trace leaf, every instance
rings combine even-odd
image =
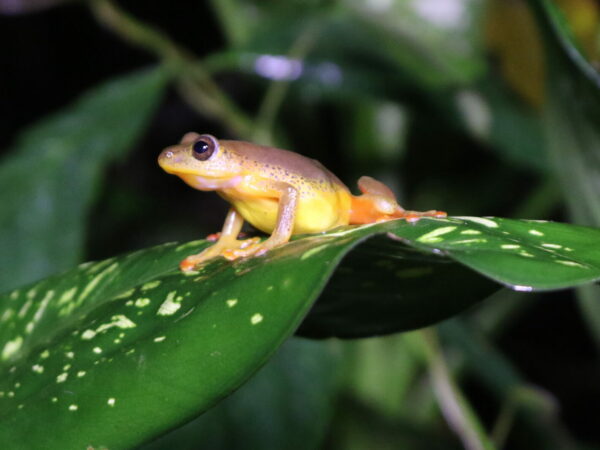
[[[536,220],[515,220],[498,218],[456,217],[447,220],[448,226],[442,227],[432,221],[420,221],[421,227],[400,227],[394,231],[394,235],[418,248],[432,248],[445,253],[451,258],[497,281],[517,290],[525,291],[559,289],[596,281],[600,278],[600,229]]]
[[[478,277],[466,267],[519,291],[558,289],[598,280],[600,275],[600,246],[600,230],[550,222],[471,217],[473,218],[451,218],[444,221],[422,220],[412,227],[397,227],[392,233],[409,246],[434,253],[428,254],[416,253],[414,249],[387,244],[387,255],[382,241],[376,238],[360,246],[351,253],[334,274],[326,290],[300,329],[301,334],[313,337],[360,337],[408,330],[426,326],[456,314],[491,294],[497,287],[487,279]],[[390,290],[390,280],[395,279],[403,287],[398,290]],[[449,258],[440,258],[441,253]]]
[[[461,0],[450,2],[431,1],[411,2],[365,2],[357,0],[345,0],[341,3],[353,14],[360,18],[358,32],[363,25],[379,38],[381,46],[372,51],[384,51],[417,80],[432,89],[470,82],[482,75],[485,69],[485,62],[482,56],[479,40],[480,34],[479,25],[483,11],[482,4]]]
[[[287,341],[272,359],[247,383],[217,406],[188,424],[144,447],[145,450],[173,449],[181,450],[203,448],[229,450],[254,448],[263,450],[288,448],[290,442],[294,442],[294,449],[317,449],[328,427],[337,391],[340,357],[339,346],[326,342],[294,338]],[[301,405],[301,407],[290,407],[290,405]]]
[[[3,232],[0,236],[0,289],[5,290],[71,267],[81,260],[86,216],[101,176],[108,163],[124,156],[144,127],[158,101],[166,83],[166,75],[162,70],[156,69],[129,75],[107,83],[89,92],[71,106],[31,127],[20,136],[15,146],[0,165],[0,227]]]
[[[423,253],[398,242],[390,242],[389,238],[378,236],[369,240],[350,253],[334,273],[325,291],[299,329],[301,335],[316,338],[323,338],[333,336],[351,338],[378,335],[414,329],[429,325],[454,315],[485,298],[500,287],[496,284],[461,265],[439,255]],[[397,284],[398,288],[390,288]]]
[[[357,245],[375,234],[389,233],[420,251],[404,246],[392,246],[387,254],[379,251],[368,264],[381,267],[399,262],[400,276],[407,267],[404,259],[413,258],[418,269],[423,257],[434,255],[442,260],[454,259],[504,283],[524,283],[533,288],[557,288],[600,279],[600,230],[561,224],[486,218],[452,218],[448,219],[425,219],[411,225],[401,220],[358,227],[344,227],[325,234],[305,237],[270,252],[267,256],[228,263],[219,259],[205,266],[201,272],[185,275],[176,270],[178,260],[206,246],[206,242],[165,245],[95,263],[88,263],[70,271],[0,296],[0,441],[13,443],[13,448],[131,447],[149,440],[203,412],[246,381],[296,329],[344,256]],[[347,279],[358,297],[370,295],[373,304],[402,303],[403,276],[387,279],[387,294],[377,298],[368,280],[356,276]],[[417,323],[398,316],[398,328],[423,325],[429,311],[429,323],[443,319],[427,298],[412,307],[420,310]],[[352,319],[339,329],[339,314],[357,315],[349,301],[348,311],[336,311],[329,329],[321,328],[322,334],[356,334]],[[372,313],[363,317],[360,334],[368,332],[363,323],[371,323],[377,333],[379,320],[394,321]],[[322,298],[325,303],[336,295],[330,291]],[[433,279],[423,276],[423,290]],[[438,283],[439,295],[445,294],[446,286]],[[501,247],[519,244],[523,249]],[[544,247],[547,242],[562,249]]]
[[[548,101],[543,120],[547,146],[554,168],[555,175],[561,183],[565,200],[571,217],[577,223],[600,226],[600,139],[600,74],[581,51],[560,11],[554,3],[544,0],[530,1],[545,37],[546,51],[550,69]],[[600,291],[597,286],[587,286],[578,292],[583,315],[599,344],[600,341],[600,311],[597,300]]]

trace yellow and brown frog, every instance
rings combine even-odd
[[[371,223],[402,218],[412,222],[424,216],[435,217],[445,217],[446,213],[434,210],[423,212],[407,211],[400,207],[392,191],[382,183],[368,176],[361,177],[357,182],[362,195],[356,196],[332,173],[317,161],[290,151],[233,140],[219,140],[211,135],[191,132],[184,135],[179,144],[164,149],[158,159],[159,165],[167,172],[178,176],[193,188],[205,191],[215,191],[232,205],[216,243],[198,254],[187,257],[179,266],[184,271],[189,271],[210,258],[221,256],[231,260],[236,258],[262,254],[289,241],[293,234],[314,233],[323,232],[342,225]],[[257,238],[241,240],[237,239],[245,220],[263,232],[270,234],[269,238],[262,242]]]

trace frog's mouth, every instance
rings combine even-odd
[[[192,174],[172,172],[193,188],[204,191],[211,191],[232,188],[238,185],[242,180],[242,176],[238,175],[224,179],[204,177]]]
[[[185,182],[192,187],[199,190],[207,191],[211,191],[232,188],[236,186],[241,182],[243,177],[240,175],[235,175],[223,177],[209,177],[198,175],[195,170],[188,168],[178,160],[177,152],[167,149],[159,154],[158,162],[160,166],[165,172],[178,176]]]

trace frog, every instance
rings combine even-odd
[[[201,191],[214,191],[231,205],[220,233],[211,236],[214,244],[197,254],[191,255],[180,262],[180,269],[184,272],[192,271],[215,257],[221,256],[228,260],[262,255],[290,241],[292,235],[322,233],[344,225],[361,225],[399,219],[413,223],[424,217],[441,218],[446,217],[446,212],[434,210],[420,212],[404,210],[398,203],[392,190],[383,183],[369,176],[360,177],[357,184],[362,195],[353,195],[350,190],[341,180],[318,161],[290,151],[243,141],[218,139],[212,135],[187,132],[178,144],[165,148],[158,157],[158,164],[166,172],[177,176],[190,186]],[[255,237],[240,240],[240,234],[245,221],[257,229],[270,235],[265,241]]]

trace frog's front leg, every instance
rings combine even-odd
[[[253,255],[259,256],[265,253],[269,250],[288,242],[292,235],[297,211],[299,194],[296,188],[289,184],[282,182],[273,182],[269,184],[269,189],[279,193],[279,202],[276,223],[274,230],[269,238],[263,242],[257,243],[223,252],[224,257],[231,260],[241,257],[245,257]]]
[[[183,272],[193,270],[196,266],[214,257],[223,255],[235,249],[243,248],[255,244],[260,240],[258,237],[244,240],[237,240],[244,222],[243,218],[236,209],[232,207],[229,211],[224,223],[222,230],[216,243],[199,253],[185,258],[180,264],[180,268]]]

